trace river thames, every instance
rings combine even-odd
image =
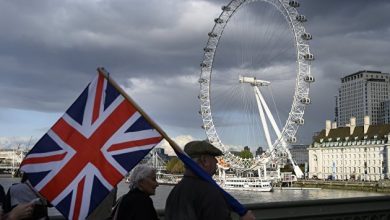
[[[366,197],[371,196],[390,195],[383,193],[368,192],[356,191],[340,190],[320,189],[313,189],[291,190],[275,188],[273,192],[259,192],[237,191],[229,191],[233,196],[243,204],[260,203],[287,201],[315,200],[320,199],[346,198],[355,197]],[[152,197],[156,209],[164,209],[166,199],[173,186],[165,185],[160,185],[156,191],[156,195]],[[7,190],[11,184],[19,182],[20,178],[0,178],[0,183],[4,188],[7,192]],[[128,192],[128,184],[123,181],[118,184],[118,197]],[[60,215],[53,207],[49,211],[50,215]]]

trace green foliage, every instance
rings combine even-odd
[[[246,159],[253,158],[253,155],[249,150],[245,149],[246,150],[242,150],[239,154],[239,157]]]
[[[181,160],[180,160],[176,157],[175,157],[168,161],[166,168],[167,172],[175,174],[180,174],[184,173],[185,167],[184,169],[184,165]]]
[[[287,164],[282,168],[280,168],[280,172],[294,172],[294,168],[293,167],[291,164]]]

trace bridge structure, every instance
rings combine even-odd
[[[162,157],[161,157],[157,151],[153,151],[150,153],[150,157],[147,159],[146,164],[155,168],[157,172],[157,173],[161,173],[166,171],[166,163]]]

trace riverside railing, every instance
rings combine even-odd
[[[257,220],[261,220],[265,219],[272,220],[338,220],[375,220],[390,219],[390,195],[384,195],[382,196],[358,197],[352,198],[330,199],[311,200],[299,201],[278,202],[262,203],[244,205],[255,214]],[[160,220],[164,220],[164,210],[157,210]],[[63,220],[63,217],[55,216],[51,220]],[[237,220],[240,218],[233,213],[233,220]]]
[[[257,220],[267,219],[272,220],[291,220],[295,219],[306,220],[361,220],[366,219],[373,220],[390,219],[390,195],[386,196],[364,197],[353,198],[331,199],[297,201],[280,202],[260,203],[246,205],[247,208],[251,210],[255,215]],[[160,218],[162,220],[163,218],[163,212],[159,210]],[[238,220],[240,218],[236,215],[232,215],[234,220]]]

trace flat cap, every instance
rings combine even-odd
[[[217,148],[208,142],[206,141],[191,141],[185,145],[184,150],[191,158],[202,155],[220,156],[223,154],[222,151]]]

